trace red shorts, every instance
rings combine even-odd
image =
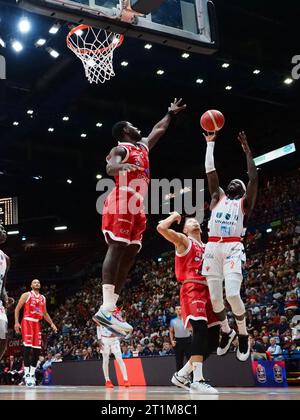
[[[208,287],[202,284],[191,282],[182,285],[180,291],[180,302],[182,315],[184,323],[186,328],[191,326],[189,322],[190,319],[195,320],[202,320],[206,321],[209,327],[215,326],[220,324],[220,323],[213,311]]]
[[[143,235],[146,228],[146,218],[143,205],[137,201],[140,211],[130,210],[131,200],[134,195],[128,192],[119,194],[115,188],[107,198],[104,204],[102,220],[102,231],[105,237],[106,242],[108,242],[108,237],[115,241],[124,242],[128,244],[138,244],[141,248]]]
[[[42,346],[42,341],[40,323],[38,320],[37,322],[24,319],[23,318],[21,325],[21,330],[22,334],[23,344],[26,347],[41,348]]]

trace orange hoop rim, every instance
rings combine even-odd
[[[98,49],[93,50],[81,48],[77,48],[71,43],[70,39],[73,34],[80,30],[94,29],[91,26],[82,24],[71,29],[67,36],[66,40],[67,42],[67,46],[74,52],[79,52],[80,54],[84,54],[101,53],[114,48],[117,48],[122,45],[122,44],[124,40],[124,35],[120,34],[120,39],[119,37],[118,42],[116,45],[111,43],[109,46]]]

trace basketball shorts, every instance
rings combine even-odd
[[[41,349],[42,345],[42,339],[41,332],[40,323],[38,320],[34,321],[33,320],[23,319],[21,324],[21,328],[23,344],[26,347],[38,348]]]
[[[199,320],[203,320],[207,322],[209,328],[210,327],[221,324],[217,318],[214,314],[210,298],[209,291],[208,287],[202,284],[191,282],[182,285],[180,291],[180,302],[183,321],[186,328],[192,328],[189,322],[191,319],[196,321]]]
[[[109,355],[112,354],[117,358],[122,358],[120,343],[119,339],[115,337],[109,338],[111,337],[101,337],[101,340],[103,344],[103,348],[101,351],[101,353]]]
[[[143,235],[146,228],[146,217],[143,204],[137,200],[130,201],[135,198],[134,194],[127,192],[120,192],[116,189],[114,189],[107,198],[104,204],[102,220],[102,231],[105,237],[106,242],[108,242],[108,238],[118,242],[123,242],[129,245],[136,244],[141,248]],[[138,208],[132,208],[132,203],[137,201]]]
[[[246,257],[243,244],[239,242],[221,243],[212,242],[208,242],[205,248],[204,258],[202,268],[202,274],[207,277],[210,276],[218,277],[223,280],[228,275],[233,273],[242,275],[242,267],[246,260]]]
[[[4,307],[1,301],[0,302],[0,338],[1,340],[5,340],[7,337],[8,325],[8,321],[5,308]]]

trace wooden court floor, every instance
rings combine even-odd
[[[221,400],[300,400],[300,387],[284,388],[219,388],[220,395],[191,395],[186,391],[172,387],[132,387],[128,389],[121,387],[116,387],[112,390],[108,390],[103,387],[87,386],[81,387],[67,386],[42,386],[31,389],[26,388],[22,386],[0,386],[0,400],[96,400],[100,401],[103,400],[107,401],[112,400],[169,400],[174,401]]]

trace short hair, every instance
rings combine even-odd
[[[127,121],[119,121],[113,126],[112,131],[112,135],[115,140],[120,141],[124,139],[124,128],[127,127],[128,124]]]

